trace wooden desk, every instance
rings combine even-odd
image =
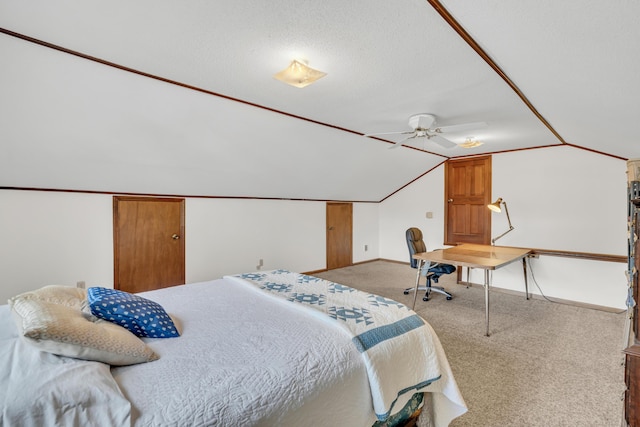
[[[415,308],[420,273],[423,267],[426,262],[433,263],[451,264],[459,266],[482,269],[484,270],[485,310],[486,336],[490,336],[489,329],[489,304],[490,276],[489,272],[522,259],[524,277],[526,298],[529,299],[526,265],[526,257],[531,253],[531,249],[474,244],[463,244],[451,248],[415,254],[413,258],[419,260],[418,273],[416,281],[416,288],[414,294],[414,300],[413,307]]]

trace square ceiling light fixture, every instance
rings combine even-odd
[[[473,137],[467,137],[464,143],[459,144],[460,147],[465,148],[474,148],[479,146],[483,144],[483,142],[478,140],[474,140]]]
[[[297,60],[293,60],[287,68],[274,75],[275,78],[287,84],[300,88],[302,88],[325,76],[326,73],[310,68],[306,63]]]

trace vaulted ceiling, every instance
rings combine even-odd
[[[197,196],[379,201],[451,158],[565,144],[622,159],[640,157],[635,125],[639,113],[640,1],[536,0],[509,1],[487,0],[375,0],[273,1],[227,0],[184,2],[168,1],[0,0],[0,187]],[[404,135],[363,136],[372,133],[412,130],[407,119],[418,112],[435,114],[438,127],[485,121],[487,127],[445,134],[452,142],[461,143],[470,137],[485,143],[477,148],[445,148],[426,138],[414,138],[398,149],[388,149]],[[272,78],[296,58],[328,74],[317,82],[300,90]]]

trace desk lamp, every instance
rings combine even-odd
[[[501,204],[504,205],[505,212],[507,217],[509,228],[508,230],[496,237],[491,240],[492,245],[495,245],[495,242],[514,229],[511,223],[509,214],[506,202],[502,198],[498,198],[495,202],[487,205],[488,208],[494,212],[500,213],[502,210],[500,206]]]

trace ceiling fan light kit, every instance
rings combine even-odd
[[[307,65],[305,61],[293,60],[288,67],[274,75],[273,77],[285,83],[295,87],[301,88],[305,87],[323,77],[327,74],[326,73],[312,68]]]
[[[483,142],[478,140],[474,140],[473,137],[468,137],[463,143],[459,144],[459,147],[466,148],[474,148],[483,145]]]

